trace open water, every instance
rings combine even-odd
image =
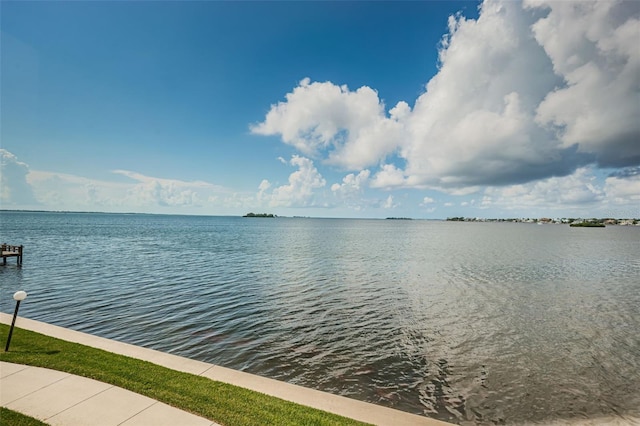
[[[23,316],[69,328],[464,425],[543,423],[595,419],[607,416],[629,424],[640,418],[640,227],[572,228],[562,225],[422,221],[212,217],[111,214],[0,212],[0,240],[25,246],[24,266],[16,268],[14,258],[0,268],[0,307],[3,312],[13,312],[12,292],[23,289],[30,294],[19,311]]]

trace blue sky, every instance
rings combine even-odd
[[[1,103],[2,208],[219,215],[239,215],[251,211],[322,217],[540,217],[587,216],[640,217],[640,4],[636,2],[438,2],[1,2]]]

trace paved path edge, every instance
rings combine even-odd
[[[89,425],[112,426],[220,426],[219,424],[207,419],[122,388],[88,378],[45,368],[12,363],[1,361],[0,366],[0,406],[35,418],[53,426],[70,426]]]

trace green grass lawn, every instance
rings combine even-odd
[[[144,361],[65,341],[22,329],[15,328],[9,352],[0,351],[0,360],[10,362],[54,369],[90,378],[124,388],[209,419],[223,425],[362,425],[364,423],[290,402],[235,386],[215,381],[202,377],[173,370]],[[0,324],[0,342],[4,347],[9,329],[8,325]]]
[[[0,406],[0,426],[46,426],[46,424],[36,419],[8,409]]]

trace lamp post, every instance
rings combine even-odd
[[[17,291],[13,296],[14,300],[16,300],[16,307],[14,313],[12,323],[9,332],[5,349],[5,353],[9,351],[9,347],[13,331],[17,316],[21,300],[22,301],[27,297],[27,293],[24,291]]]

